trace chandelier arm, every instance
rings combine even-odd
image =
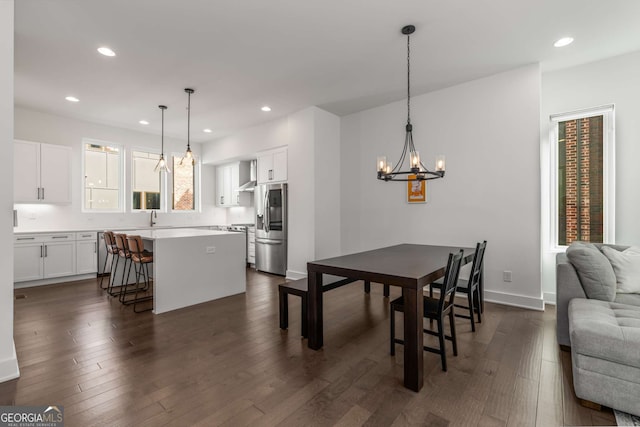
[[[392,174],[394,173],[398,173],[401,169],[405,161],[407,153],[407,149],[410,136],[410,133],[407,133],[405,137],[405,142],[401,156],[399,160],[394,167],[391,172]]]
[[[410,89],[410,36],[411,35],[407,34],[407,124],[410,124]]]

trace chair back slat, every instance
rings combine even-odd
[[[456,254],[450,253],[448,261],[441,293],[439,300],[439,309],[443,310],[446,305],[452,305],[454,301],[459,275],[463,254],[463,250],[461,250]]]
[[[107,252],[113,254],[116,252],[116,245],[114,235],[115,234],[111,231],[104,231],[103,235]]]
[[[115,242],[119,253],[123,256],[129,257],[129,249],[127,241],[127,235],[123,233],[114,233]]]
[[[482,273],[483,262],[485,250],[487,245],[487,241],[486,240],[481,243],[477,243],[475,253],[471,270],[468,282],[468,289],[472,289],[474,287],[479,285],[481,273]]]

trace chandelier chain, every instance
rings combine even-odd
[[[407,123],[410,124],[410,35],[407,35],[407,112],[408,114]]]

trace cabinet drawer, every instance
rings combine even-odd
[[[95,232],[80,232],[75,234],[75,241],[93,240],[97,240],[97,233]]]
[[[75,233],[59,233],[55,234],[43,235],[43,241],[46,242],[56,242],[71,241],[75,241]]]
[[[15,235],[14,238],[14,243],[40,243],[44,241],[44,237],[43,235],[39,235],[35,234],[37,235]]]

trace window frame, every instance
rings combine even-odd
[[[173,199],[174,197],[174,185],[173,174],[175,171],[174,158],[181,159],[184,157],[184,153],[171,153],[170,157],[171,161],[171,167],[172,171],[170,183],[167,187],[167,212],[182,214],[183,213],[201,213],[201,200],[200,187],[201,189],[200,180],[200,163],[199,159],[195,158],[194,169],[194,184],[194,208],[191,210],[178,210],[174,209]],[[172,198],[169,200],[169,195]]]
[[[558,191],[559,181],[558,171],[559,163],[559,122],[603,115],[603,243],[614,244],[615,240],[615,111],[614,104],[596,107],[578,110],[570,112],[554,114],[550,116],[550,134],[549,139],[551,143],[550,192],[550,242],[551,250],[558,252],[566,250],[567,246],[558,244],[559,219],[558,217],[559,197]]]
[[[159,172],[160,176],[160,209],[134,209],[133,205],[134,183],[135,170],[134,161],[134,152],[141,152],[160,156],[161,154],[159,150],[151,149],[147,147],[139,147],[137,148],[132,148],[129,157],[130,160],[131,176],[129,188],[129,194],[130,212],[135,213],[148,213],[152,210],[163,213],[167,212],[168,207],[167,200],[167,183],[169,180],[167,174]]]
[[[126,213],[126,192],[125,185],[126,181],[125,162],[126,150],[124,144],[90,138],[82,138],[81,147],[81,213]],[[86,160],[87,144],[91,145],[108,146],[118,148],[120,153],[119,166],[118,202],[118,208],[112,209],[90,209],[86,207],[86,188],[85,184],[86,174]]]

